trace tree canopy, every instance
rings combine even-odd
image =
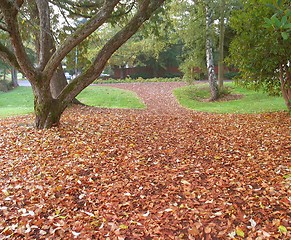
[[[52,0],[18,1],[2,0],[0,7],[0,29],[9,39],[12,50],[5,45],[1,40],[0,45],[0,56],[3,60],[16,68],[24,74],[30,82],[32,86],[35,99],[36,128],[48,128],[59,123],[61,115],[68,105],[81,91],[95,80],[101,73],[112,54],[125,43],[156,10],[161,7],[165,0],[141,0],[137,1],[107,0],[91,2],[87,1],[65,1],[61,2]],[[96,54],[95,57],[82,73],[61,90],[57,96],[53,96],[52,91],[51,82],[54,76],[64,59],[74,48],[80,44],[98,29],[102,28],[105,23],[120,23],[122,27],[108,40]],[[60,20],[60,14],[69,24],[69,17],[81,16],[87,19],[83,23],[71,28],[70,31],[65,31],[66,34],[61,40],[53,29],[58,29]],[[28,56],[25,35],[30,42],[34,42],[36,49],[37,63],[32,62]],[[27,26],[23,23],[27,23],[35,34],[35,39],[31,39],[27,34]],[[59,13],[56,15],[53,5],[59,9]]]
[[[257,89],[262,87],[271,94],[277,94],[281,92],[284,98],[289,111],[291,111],[291,68],[290,64],[291,42],[291,38],[288,38],[291,18],[290,1],[278,1],[280,5],[281,10],[276,8],[272,1],[268,0],[251,0],[243,4],[243,9],[236,11],[231,19],[231,27],[236,31],[236,36],[230,47],[231,56],[228,62],[239,68],[241,73],[241,78],[240,82],[247,86],[252,87]]]

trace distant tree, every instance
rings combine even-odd
[[[231,55],[228,62],[233,64],[240,69],[241,75],[240,83],[246,86],[256,89],[262,88],[271,94],[277,94],[281,92],[284,98],[287,108],[291,113],[291,66],[290,62],[291,44],[291,39],[289,36],[291,24],[291,18],[290,1],[280,1],[274,5],[272,0],[252,0],[244,2],[242,10],[236,11],[231,19],[231,27],[236,31],[236,36],[234,40],[231,44],[230,51]]]
[[[111,68],[118,66],[118,67],[123,68],[127,66],[131,67],[138,66],[150,66],[152,69],[157,70],[165,68],[168,66],[179,66],[179,59],[181,52],[181,42],[172,39],[174,29],[168,17],[167,5],[163,7],[162,11],[159,15],[154,17],[148,22],[130,39],[112,55],[107,65]],[[88,55],[89,59],[92,59],[96,50],[100,49],[104,43],[114,35],[114,33],[122,28],[122,24],[116,24],[112,25],[108,24],[98,32],[96,31],[89,40]]]
[[[214,69],[214,59],[213,55],[214,51],[214,20],[215,20],[214,16],[215,12],[214,9],[217,3],[209,0],[200,0],[196,1],[192,0],[193,1],[185,1],[179,6],[173,5],[173,9],[177,9],[180,15],[174,15],[174,19],[178,34],[185,44],[184,52],[186,53],[184,62],[181,66],[181,68],[185,73],[186,79],[187,77],[194,78],[200,78],[200,73],[196,70],[199,69],[203,72],[207,73],[211,94],[210,100],[212,101],[216,100],[219,96],[217,81]]]
[[[218,67],[218,84],[220,89],[224,88],[223,87],[224,73],[224,47],[225,29],[226,5],[226,1],[224,0],[220,0],[220,9],[219,14],[220,12],[219,19],[219,45],[218,49],[219,54]]]
[[[6,47],[4,43],[0,41],[0,56],[3,60],[23,73],[30,82],[32,86],[34,97],[35,124],[37,128],[49,128],[58,124],[61,116],[64,111],[74,98],[85,88],[89,85],[100,75],[108,60],[117,49],[122,46],[159,7],[163,4],[165,0],[143,0],[137,1],[107,0],[103,0],[91,2],[75,1],[57,1],[51,0],[50,3],[56,5],[60,8],[63,15],[67,12],[74,16],[76,9],[88,19],[85,23],[78,26],[61,41],[54,38],[52,28],[55,27],[52,14],[48,0],[41,0],[29,1],[29,4],[35,3],[37,8],[37,14],[39,21],[34,22],[31,18],[29,22],[39,33],[37,57],[39,63],[36,65],[29,59],[22,33],[26,30],[22,28],[22,22],[27,21],[27,16],[20,11],[25,9],[26,1],[10,0],[1,0],[0,9],[0,28],[9,38],[13,51]],[[121,30],[105,43],[86,70],[62,89],[55,97],[53,93],[51,84],[58,69],[61,70],[61,63],[68,54],[84,40],[105,23],[110,21],[115,22],[122,21],[124,24]]]
[[[213,41],[212,37],[213,21],[213,16],[214,12],[213,10],[213,6],[211,6],[210,1],[206,1],[204,6],[205,10],[205,17],[206,25],[205,23],[206,39],[205,38],[206,44],[205,48],[206,52],[206,61],[208,76],[208,78],[210,89],[211,94],[210,101],[214,101],[218,99],[219,95],[219,91],[215,72],[213,54]]]
[[[11,77],[12,85],[14,88],[19,86],[18,81],[17,74],[17,70],[13,67],[11,70]]]

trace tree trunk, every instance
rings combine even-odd
[[[12,68],[11,71],[12,86],[14,87],[14,88],[19,86],[17,78],[17,72],[16,68]]]
[[[215,73],[214,69],[213,52],[213,46],[211,33],[212,27],[212,11],[209,6],[206,5],[205,9],[206,11],[206,58],[208,75],[208,79],[210,88],[211,96],[209,100],[213,101],[217,100],[219,96],[219,92]]]
[[[220,23],[219,27],[220,31],[219,36],[219,53],[218,72],[218,83],[220,91],[222,89],[223,89],[224,71],[224,41],[225,29],[224,24],[225,6],[225,0],[221,0],[220,17]]]
[[[97,75],[101,74],[107,62],[114,52],[122,46],[139,28],[166,0],[148,0],[138,1],[137,10],[127,24],[110,39],[105,43],[92,62],[82,74],[77,77],[64,87],[57,87],[60,81],[59,74],[55,72],[60,66],[61,62],[73,48],[77,47],[80,43],[111,18],[116,6],[122,2],[121,0],[101,1],[105,3],[86,23],[77,28],[75,32],[67,36],[65,40],[55,50],[55,43],[50,24],[49,0],[36,0],[37,11],[39,19],[38,25],[39,35],[38,64],[35,66],[30,60],[27,53],[21,38],[21,25],[19,25],[18,16],[20,5],[25,1],[13,1],[3,0],[0,5],[0,10],[3,15],[3,20],[6,24],[10,37],[10,42],[14,50],[12,53],[0,43],[0,56],[15,67],[21,70],[29,80],[33,88],[35,109],[35,124],[38,129],[48,128],[58,125],[60,120],[61,115],[65,109],[80,92],[94,81]],[[51,84],[52,81],[56,82]]]
[[[34,103],[35,121],[35,125],[37,129],[42,129],[54,127],[59,125],[60,119],[63,112],[66,107],[67,106],[58,100],[53,98],[48,88],[46,93],[42,90],[37,89],[36,91],[34,88]]]
[[[57,69],[52,78],[50,84],[50,89],[53,98],[57,98],[61,92],[67,85],[67,80],[65,76],[64,71],[61,65],[57,68]]]
[[[3,80],[6,81],[6,69],[4,69],[3,74]]]
[[[289,113],[291,114],[291,71],[290,71],[288,66],[286,65],[281,65],[280,70],[280,75],[281,87],[282,95],[284,99],[286,105]]]

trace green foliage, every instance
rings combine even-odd
[[[206,65],[205,58],[206,60],[205,44],[206,40],[205,23],[205,15],[204,6],[200,4],[194,5],[193,3],[185,1],[180,5],[174,5],[173,8],[182,15],[174,17],[174,23],[176,27],[178,36],[181,38],[184,44],[183,55],[183,62],[180,66],[180,68],[183,72],[185,74],[185,78],[189,81],[200,78],[200,73],[195,70],[199,68],[201,72],[206,72]],[[183,21],[179,20],[183,17]]]
[[[267,3],[271,4],[271,0],[251,0],[244,3],[243,9],[235,11],[231,20],[231,27],[236,31],[236,36],[230,47],[230,58],[228,58],[227,62],[234,65],[241,70],[240,83],[248,87],[255,89],[259,89],[263,87],[265,91],[274,94],[279,94],[280,86],[279,71],[281,64],[287,64],[290,59],[291,45],[291,39],[283,40],[280,32],[270,30],[264,27],[266,18],[270,18],[270,21],[275,21],[279,25],[279,21],[276,17],[272,17],[276,13],[274,9],[269,7]]]
[[[227,93],[231,92],[231,94],[237,95],[241,95],[242,97],[238,99],[234,100],[224,101],[208,102],[207,100],[210,96],[209,89],[207,84],[196,85],[195,87],[191,86],[182,87],[175,90],[174,93],[181,105],[187,108],[197,111],[219,113],[255,113],[264,112],[281,111],[285,109],[284,102],[282,98],[278,97],[274,97],[262,92],[258,92],[250,90],[237,86],[232,83],[227,83]]]
[[[0,80],[0,92],[6,92],[12,89],[12,85],[11,82],[10,82],[6,80]]]
[[[237,78],[241,75],[240,74],[239,72],[228,72],[224,74],[225,79],[231,80],[235,78]]]
[[[264,26],[268,29],[270,29],[277,32],[280,32],[283,39],[284,40],[288,40],[289,36],[291,32],[291,9],[290,2],[289,0],[285,1],[280,0],[276,1],[274,0],[273,3],[268,5],[271,8],[276,12],[272,17],[268,18],[266,17],[264,18],[265,22]]]

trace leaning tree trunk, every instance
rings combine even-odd
[[[289,68],[287,64],[283,65],[281,65],[280,70],[280,71],[281,91],[286,105],[290,114],[291,114],[291,75],[290,66]]]
[[[209,6],[208,7],[206,3],[205,12],[206,10],[206,59],[208,75],[208,79],[211,93],[210,101],[214,101],[218,99],[219,95],[219,92],[216,77],[214,68],[213,51],[213,46],[211,33],[212,27],[212,11]]]

